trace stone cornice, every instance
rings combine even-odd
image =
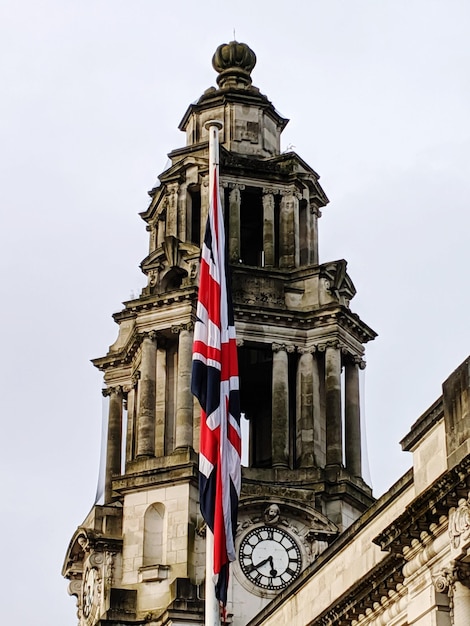
[[[378,335],[369,327],[354,313],[342,305],[324,306],[315,310],[301,311],[291,311],[275,309],[260,310],[258,306],[234,304],[235,322],[243,322],[265,325],[269,323],[278,327],[286,327],[300,329],[306,331],[310,329],[318,329],[323,326],[335,325],[345,329],[361,343],[365,343],[374,339]],[[328,334],[321,343],[328,341],[331,333]]]
[[[412,426],[409,433],[399,442],[404,451],[410,451],[414,446],[425,434],[429,432],[430,428],[440,420],[444,416],[443,399],[441,395],[430,407]]]
[[[373,540],[381,549],[396,553],[402,553],[404,547],[409,547],[414,539],[419,539],[424,530],[427,533],[431,524],[439,524],[440,516],[448,516],[450,508],[457,507],[460,499],[466,497],[468,492],[467,482],[470,476],[470,455],[457,466],[449,470],[435,481],[430,487],[411,502],[400,516]]]
[[[163,457],[155,457],[142,460],[137,460],[128,464],[126,470],[126,474],[116,478],[112,482],[113,492],[122,495],[140,488],[145,489],[155,485],[172,484],[177,484],[183,482],[191,481],[197,486],[199,477],[198,466],[198,457],[192,448]]]
[[[380,605],[383,598],[394,592],[401,587],[403,579],[402,568],[402,561],[393,556],[388,556],[368,572],[367,576],[360,578],[359,582],[352,586],[341,596],[337,599],[334,606],[330,606],[321,614],[309,623],[308,626],[329,626],[333,624],[337,626],[350,626],[352,621],[374,609],[381,608]]]
[[[233,103],[239,103],[243,105],[250,105],[262,109],[268,114],[282,130],[287,124],[289,120],[279,115],[273,105],[266,96],[260,93],[258,89],[252,86],[248,89],[209,89],[201,96],[197,102],[190,105],[186,111],[178,127],[180,130],[185,131],[189,120],[192,115],[197,114],[205,110]]]

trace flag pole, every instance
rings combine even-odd
[[[220,611],[219,602],[216,597],[215,583],[213,579],[214,565],[214,537],[212,532],[208,525],[206,527],[206,565],[205,588],[205,626],[220,626]],[[210,120],[205,123],[205,127],[208,131],[209,135],[209,194],[212,194],[214,182],[216,171],[218,180],[219,162],[219,130],[223,128],[222,122],[218,120]]]

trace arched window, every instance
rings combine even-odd
[[[165,509],[163,503],[154,503],[146,510],[144,518],[143,566],[162,564],[164,559],[163,550],[164,523]]]

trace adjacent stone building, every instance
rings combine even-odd
[[[413,453],[414,467],[376,503],[362,475],[359,370],[364,367],[364,345],[376,335],[349,306],[356,292],[343,259],[319,264],[318,221],[328,201],[315,171],[293,152],[280,152],[280,134],[288,122],[250,80],[256,57],[247,45],[233,42],[218,47],[213,59],[218,88],[210,88],[186,111],[179,128],[186,133],[186,146],[170,152],[171,166],[161,174],[147,210],[141,214],[149,233],[149,250],[141,265],[148,285],[114,317],[119,329],[117,340],[95,364],[103,373],[109,406],[104,503],[96,504],[72,537],[62,570],[77,601],[79,626],[148,624],[152,626],[203,624],[205,529],[198,506],[198,463],[199,407],[190,392],[192,337],[198,282],[198,259],[208,208],[208,149],[206,121],[222,120],[220,173],[239,353],[241,406],[244,417],[246,449],[236,546],[239,557],[232,570],[227,620],[235,626],[282,624],[299,625],[470,625],[467,553],[470,544],[469,457],[469,362],[464,363],[444,384],[442,397],[416,422],[402,446]]]

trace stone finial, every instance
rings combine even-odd
[[[250,74],[256,63],[256,55],[246,44],[232,41],[227,44],[221,44],[217,49],[212,59],[212,64],[214,68],[219,74],[217,78],[217,83],[220,88],[246,88],[250,86],[252,82]]]

